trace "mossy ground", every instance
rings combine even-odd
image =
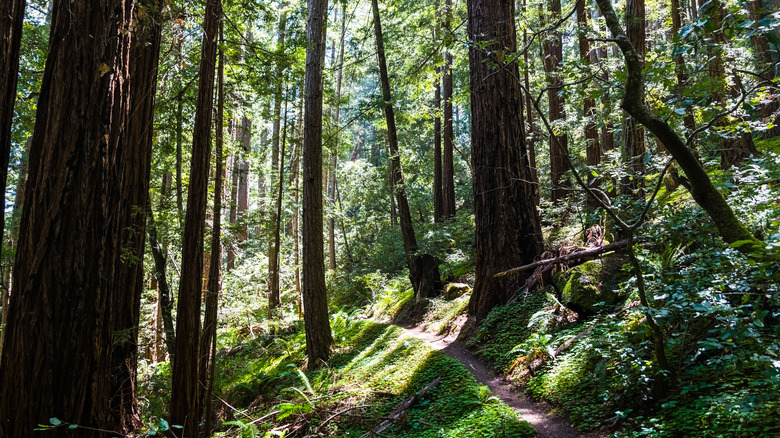
[[[535,434],[533,428],[483,386],[459,363],[418,340],[408,336],[400,327],[367,320],[355,320],[352,316],[337,314],[332,322],[337,343],[333,356],[321,370],[303,373],[299,368],[302,363],[304,339],[299,331],[280,338],[264,337],[245,343],[231,352],[223,351],[216,390],[222,423],[217,436],[279,436],[271,433],[284,432],[290,437],[316,433],[326,436],[358,437],[380,423],[400,403],[438,377],[442,377],[442,382],[408,410],[403,419],[381,433],[384,437],[530,437]],[[153,394],[154,381],[146,379],[145,394]]]

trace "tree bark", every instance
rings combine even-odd
[[[324,52],[327,21],[327,0],[308,0],[309,11],[307,31],[308,41],[306,60],[305,85],[305,106],[303,172],[303,265],[307,267],[303,274],[303,291],[304,321],[306,337],[306,351],[308,358],[308,367],[313,370],[330,357],[330,349],[333,343],[328,317],[327,295],[325,281],[324,251],[323,244],[322,130],[323,76]]]
[[[123,255],[117,274],[121,291],[121,301],[117,301],[114,332],[126,334],[114,342],[111,361],[112,377],[111,423],[120,425],[121,432],[129,434],[138,429],[142,424],[140,412],[136,397],[136,385],[140,308],[145,276],[143,262],[145,247],[146,225],[153,140],[154,110],[154,91],[157,87],[158,62],[161,42],[162,0],[140,0],[134,10],[135,36],[130,48],[130,103],[131,111],[123,146],[125,150],[124,177],[120,207],[121,222],[120,226]]]
[[[708,46],[707,54],[709,58],[707,67],[710,73],[712,84],[712,101],[722,108],[726,108],[726,93],[736,96],[741,92],[737,89],[729,86],[726,77],[724,50],[728,42],[727,36],[722,28],[723,20],[726,13],[722,0],[714,0],[707,6],[702,7],[703,11],[707,11],[711,17],[711,25],[704,28],[708,30],[708,36],[718,43],[717,46]],[[745,132],[736,137],[721,137],[719,146],[721,158],[720,167],[726,169],[738,164],[753,155],[757,156],[758,152],[749,132]],[[726,118],[721,118],[716,126],[727,130],[731,122]]]
[[[434,175],[433,188],[434,210],[434,222],[439,223],[443,221],[443,206],[442,199],[443,195],[442,178],[442,128],[440,111],[441,109],[441,81],[438,77],[435,84],[434,101],[435,108],[434,125]],[[437,69],[437,75],[438,73],[440,69]]]
[[[0,188],[4,194],[6,190],[7,179],[11,145],[11,131],[14,107],[17,90],[20,48],[26,0],[5,0],[0,5],[0,57],[3,61],[0,65]],[[0,200],[0,212],[0,247],[4,234],[4,227],[5,195]]]
[[[170,417],[171,424],[182,425],[184,436],[196,436],[198,432],[200,395],[198,375],[200,331],[200,315],[203,263],[203,236],[205,219],[211,143],[211,128],[218,24],[222,16],[222,0],[207,0],[203,26],[204,30],[199,77],[189,183],[182,252],[182,267],[177,309],[176,342],[176,354],[173,363],[172,391]]]
[[[444,219],[454,218],[456,214],[454,176],[454,140],[453,117],[453,77],[452,73],[453,59],[452,53],[449,49],[449,44],[445,44],[444,63],[442,81],[443,116],[442,187],[442,211]],[[453,41],[451,26],[452,8],[452,0],[445,0],[445,5],[443,30],[446,41]]]
[[[211,401],[213,393],[214,373],[216,366],[216,343],[218,314],[218,302],[221,291],[222,265],[221,226],[224,170],[224,154],[223,150],[224,136],[224,64],[225,60],[224,51],[220,46],[218,55],[217,90],[217,107],[215,125],[215,172],[213,218],[211,241],[211,254],[206,296],[203,330],[200,347],[199,381],[202,388],[206,388],[201,409],[205,412],[204,427],[207,436],[211,436],[212,410]],[[220,19],[220,42],[223,38],[223,21]]]
[[[342,93],[343,71],[343,66],[345,46],[346,24],[347,13],[345,7],[342,13],[341,30],[339,44],[339,53],[337,62],[336,91],[336,102],[334,110],[334,125],[336,130],[334,134],[334,143],[332,157],[332,170],[330,175],[329,190],[329,198],[331,205],[336,206],[336,199],[338,164],[338,157],[340,133],[341,97]],[[335,218],[333,213],[329,218],[328,222],[329,244],[329,267],[332,271],[336,269],[335,228]]]
[[[122,183],[128,161],[144,159],[133,149],[125,150],[123,141],[131,111],[130,71],[132,34],[120,32],[131,24],[134,3],[115,0],[55,2],[53,6],[49,52],[43,78],[31,145],[26,193],[28,201],[23,210],[15,264],[7,330],[0,373],[0,437],[28,437],[37,423],[49,424],[51,416],[71,423],[113,430],[122,429],[111,414],[111,350],[126,333],[116,333],[116,307],[128,302],[117,273],[122,255],[120,236],[123,218],[119,212],[129,186]],[[98,436],[98,432],[83,430],[79,436]]]
[[[635,118],[629,116],[625,122],[625,130],[626,136],[621,153],[627,169],[628,174],[621,179],[620,186],[620,193],[639,200],[644,197],[641,180],[645,170],[645,158],[646,150],[644,128]],[[644,68],[644,63],[646,40],[646,16],[644,0],[627,0],[626,12],[627,34],[637,53],[641,68]]]
[[[474,42],[469,51],[471,94],[471,132],[474,203],[476,257],[475,282],[468,311],[480,320],[495,306],[504,303],[526,280],[522,275],[495,279],[494,274],[514,267],[532,262],[542,251],[541,223],[534,202],[531,174],[520,115],[522,111],[520,89],[517,80],[520,71],[515,63],[505,64],[495,57],[496,50],[513,53],[517,50],[514,0],[473,0],[468,2],[468,36]]]
[[[280,291],[280,233],[282,218],[281,213],[282,209],[284,170],[284,156],[286,147],[287,125],[287,104],[285,101],[284,110],[284,120],[282,128],[282,133],[279,168],[277,189],[273,211],[274,216],[276,220],[273,225],[273,232],[271,246],[274,250],[269,253],[269,290],[268,317],[273,318],[277,316],[275,310],[281,306]]]
[[[166,257],[159,241],[153,212],[150,206],[147,213],[148,217],[147,232],[149,239],[149,243],[155,266],[154,275],[158,284],[159,300],[163,322],[163,329],[165,333],[165,342],[170,358],[175,357],[175,335],[173,317],[172,318],[173,304],[169,284],[167,280],[166,265]]]
[[[714,186],[706,172],[680,135],[666,122],[650,110],[644,100],[644,84],[642,76],[642,67],[637,52],[621,27],[616,14],[609,0],[596,0],[605,17],[606,23],[625,59],[627,72],[626,90],[622,104],[624,109],[641,123],[664,145],[686,174],[691,186],[689,190],[696,203],[705,210],[714,222],[723,240],[730,244],[744,240],[745,244],[737,245],[737,249],[750,254],[760,242],[753,236],[736,216],[731,208]]]
[[[379,13],[378,0],[372,0],[373,17],[377,48],[377,54],[387,127],[391,179],[397,205],[402,238],[408,267],[410,272],[410,279],[417,299],[429,297],[435,294],[436,283],[440,281],[437,262],[429,255],[419,254],[411,216],[400,158],[392,97],[387,68],[381,24]]]
[[[561,33],[556,31],[551,34],[543,46],[544,63],[547,86],[549,117],[551,123],[562,124],[565,119],[565,103],[562,92],[563,83],[559,66],[563,61],[563,55]],[[563,155],[568,152],[568,136],[564,133],[556,135],[557,140],[551,137],[549,147],[552,185],[551,200],[554,202],[567,196],[567,189],[570,185],[563,178],[567,168],[565,159]],[[561,0],[549,0],[548,10],[553,21],[561,19]],[[563,145],[564,151],[557,145]],[[560,126],[556,131],[564,129]]]
[[[675,71],[677,78],[676,94],[679,100],[684,100],[684,92],[688,83],[687,67],[682,54],[678,54],[674,57],[675,67]],[[677,39],[682,26],[682,17],[680,5],[680,0],[670,0],[670,12],[672,20],[672,29],[673,39]],[[693,132],[696,127],[692,109],[690,105],[686,105],[686,113],[683,118],[685,129],[689,132]]]
[[[595,99],[586,96],[583,101],[583,114],[585,121],[586,163],[590,166],[597,166],[601,161],[601,150],[599,142],[599,137],[597,129]],[[580,61],[584,66],[589,67],[593,56],[586,33],[588,28],[589,15],[586,9],[586,1],[576,1],[576,7],[577,23],[579,28],[578,41]],[[588,177],[590,188],[598,187],[600,181],[594,178]],[[596,201],[589,196],[588,203],[592,208],[597,206]]]
[[[277,62],[274,100],[271,163],[270,187],[268,199],[273,199],[277,198],[277,181],[281,181],[281,177],[276,177],[283,173],[279,165],[280,158],[281,112],[285,79],[282,59],[284,55],[285,45],[287,14],[285,10],[287,2],[282,0],[282,9],[278,25],[278,36],[276,50]],[[270,208],[270,222],[272,227],[269,239],[268,256],[269,264],[268,277],[269,275],[268,286],[269,291],[268,312],[270,318],[274,310],[280,306],[279,265],[279,249],[276,242],[281,228],[281,221],[276,208]]]

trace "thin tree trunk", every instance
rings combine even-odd
[[[228,216],[228,221],[231,226],[235,226],[237,222],[238,192],[239,180],[239,152],[235,151],[232,155],[230,168],[231,168],[230,177],[231,182],[230,187],[230,202]],[[235,267],[236,251],[236,243],[232,242],[227,249],[227,257],[226,268],[228,272]],[[233,137],[241,141],[240,129],[238,129],[234,120],[231,120],[229,124],[233,126]]]
[[[26,0],[4,0],[0,5],[0,59],[4,60],[0,64],[0,189],[4,195],[6,190],[11,144],[11,131],[15,100],[17,92],[17,86],[21,40]],[[4,234],[4,227],[5,195],[0,198],[0,238],[0,248]],[[3,305],[4,314],[7,307],[4,300]]]
[[[152,253],[155,266],[154,275],[158,285],[159,301],[162,315],[166,346],[170,357],[173,359],[175,352],[175,335],[173,317],[172,318],[173,304],[169,284],[167,280],[166,265],[166,256],[158,239],[158,235],[153,211],[150,206],[148,210],[147,232],[149,239],[149,245]]]
[[[674,56],[675,67],[675,71],[677,78],[676,93],[679,100],[684,100],[684,92],[688,85],[688,77],[686,63],[681,53]],[[672,34],[676,39],[681,29],[682,20],[680,4],[680,0],[670,0],[670,10],[672,21]],[[693,132],[695,129],[695,121],[692,109],[690,105],[686,105],[686,113],[683,118],[683,122],[685,127],[688,132]]]
[[[284,157],[286,146],[287,124],[287,104],[285,101],[284,110],[284,120],[282,128],[282,133],[277,190],[275,197],[274,216],[277,220],[273,225],[273,234],[271,238],[271,246],[274,250],[270,252],[269,259],[269,290],[268,317],[273,318],[277,316],[275,310],[281,306],[280,291],[280,233],[282,218],[281,213],[282,209],[284,170]]]
[[[434,176],[433,187],[434,209],[434,222],[439,223],[443,221],[443,206],[442,199],[443,195],[442,178],[442,128],[440,111],[441,109],[441,81],[438,77],[435,83],[434,102],[435,107],[434,128]],[[437,76],[440,71],[437,67]]]
[[[601,160],[601,153],[596,121],[596,116],[595,99],[586,96],[583,101],[583,114],[585,121],[586,163],[590,166],[595,166],[599,164]],[[585,66],[590,66],[592,57],[590,45],[586,34],[588,27],[589,16],[584,1],[578,1],[576,4],[577,21],[579,29],[578,39],[580,62]],[[599,180],[594,178],[589,178],[591,188],[599,186]],[[598,204],[590,197],[588,201],[591,207],[595,207]]]
[[[522,110],[517,63],[504,64],[492,54],[501,49],[513,54],[517,50],[514,0],[473,0],[468,2],[468,36],[474,43],[469,52],[471,95],[471,134],[474,201],[476,257],[475,285],[469,303],[469,312],[481,321],[494,306],[504,303],[523,285],[524,276],[494,278],[495,273],[532,262],[542,251],[542,239],[540,219],[534,203],[530,166],[520,116]]]
[[[237,199],[236,220],[238,224],[237,237],[237,242],[243,249],[243,245],[247,238],[247,229],[246,216],[248,212],[249,186],[249,163],[247,158],[251,152],[252,128],[251,120],[244,116],[242,117],[240,130],[241,134],[241,140],[240,144],[242,152],[239,159],[238,166],[238,180]]]
[[[434,295],[436,284],[439,280],[438,263],[432,256],[425,254],[418,254],[418,247],[414,231],[401,164],[391,91],[385,55],[382,31],[379,13],[378,0],[372,0],[372,5],[381,85],[383,98],[385,103],[385,112],[387,127],[391,180],[393,184],[403,242],[412,285],[417,299],[424,298]]]
[[[277,63],[275,82],[271,160],[270,181],[268,199],[275,199],[277,191],[276,182],[280,180],[277,176],[283,173],[279,165],[281,126],[281,112],[285,79],[282,58],[284,56],[286,31],[287,14],[285,8],[287,4],[287,0],[282,0],[282,12],[279,19],[278,28],[278,36],[276,50]],[[269,265],[268,270],[268,294],[269,298],[268,305],[268,311],[269,317],[274,314],[274,310],[280,305],[279,276],[279,249],[276,244],[276,238],[280,231],[281,220],[277,213],[276,208],[270,208],[270,222],[273,226],[269,237],[268,254]]]
[[[625,123],[626,138],[623,144],[622,157],[628,168],[629,174],[623,177],[620,184],[621,194],[628,195],[636,199],[644,198],[641,181],[641,176],[645,171],[645,158],[646,150],[644,128],[635,118],[629,116]],[[626,8],[627,35],[637,51],[641,65],[644,69],[644,60],[646,47],[646,17],[644,0],[628,0]]]
[[[340,120],[341,108],[341,99],[343,75],[343,63],[345,46],[346,24],[346,19],[347,15],[346,8],[344,8],[342,15],[337,72],[336,83],[336,104],[334,110],[335,137],[332,156],[332,170],[330,178],[329,191],[329,198],[332,205],[336,204],[335,199],[337,180],[338,160]],[[335,230],[335,219],[333,213],[329,218],[328,222],[329,242],[329,267],[332,271],[336,269]]]
[[[200,332],[200,318],[203,254],[203,236],[208,183],[211,141],[211,128],[218,28],[222,15],[222,0],[207,0],[204,18],[204,29],[195,119],[191,165],[182,253],[182,269],[178,299],[176,332],[180,334],[176,339],[176,355],[173,362],[172,392],[170,415],[171,423],[184,426],[182,433],[187,436],[197,436],[201,401],[198,375]]]
[[[547,91],[550,122],[560,124],[565,120],[564,100],[562,92],[563,82],[559,66],[563,61],[563,52],[560,32],[554,32],[543,45],[545,74],[547,82]],[[554,202],[567,196],[567,189],[570,185],[563,178],[567,168],[565,159],[563,155],[568,152],[568,136],[563,132],[562,134],[556,134],[557,140],[551,137],[549,147],[552,185],[551,200]],[[560,19],[561,13],[561,0],[549,0],[548,10],[553,21]],[[558,144],[562,145],[564,150],[559,149]],[[564,130],[561,126],[557,130]]]
[[[539,178],[535,151],[536,139],[536,129],[533,114],[533,105],[531,102],[532,96],[529,94],[524,96],[523,104],[526,111],[526,121],[528,128],[526,139],[531,176],[531,180],[533,184],[534,205],[539,206],[541,201],[541,196],[539,184]],[[531,61],[528,55],[529,50],[527,26],[524,26],[523,31],[523,54],[525,67],[523,71],[525,89],[530,91],[530,77]],[[526,0],[522,0],[522,12],[525,16],[527,12]]]
[[[208,388],[205,394],[202,405],[205,412],[204,427],[207,436],[211,436],[213,415],[211,403],[214,380],[214,371],[216,367],[216,343],[218,317],[217,313],[219,296],[221,291],[221,271],[222,263],[221,228],[224,164],[223,140],[224,130],[224,64],[225,60],[224,51],[220,46],[218,56],[219,62],[217,76],[218,83],[217,92],[217,107],[215,125],[215,160],[216,164],[214,190],[213,222],[211,240],[211,254],[206,296],[204,322],[200,348],[199,380],[202,388]],[[223,21],[220,19],[220,42],[223,38]]]
[[[452,73],[453,57],[451,50],[446,47],[444,57],[444,68],[442,80],[443,118],[443,129],[442,202],[443,218],[454,218],[456,212],[454,178],[454,141],[453,118],[453,106],[452,102],[453,92],[453,77]],[[453,41],[451,28],[452,10],[452,0],[445,0],[444,22],[443,31],[448,41]]]
[[[305,89],[305,117],[303,165],[303,265],[307,268],[303,276],[303,292],[304,320],[306,339],[306,351],[308,358],[308,368],[312,369],[320,366],[321,362],[328,359],[333,342],[328,317],[323,245],[322,136],[323,72],[325,40],[327,23],[327,0],[308,0],[309,10],[307,31],[308,43],[306,58]]]
[[[184,215],[183,206],[183,184],[182,180],[183,152],[183,112],[184,88],[180,88],[179,95],[177,96],[176,117],[176,194],[177,222],[181,227]],[[179,84],[181,87],[181,77],[179,77]],[[181,58],[181,45],[179,48],[180,52],[179,55]]]
[[[134,2],[76,0],[53,3],[49,51],[43,78],[30,151],[28,179],[13,276],[13,285],[0,370],[0,436],[7,438],[28,437],[37,423],[48,424],[51,417],[76,424],[118,431],[122,427],[111,414],[111,350],[124,333],[115,333],[116,308],[129,300],[117,274],[123,253],[120,237],[124,218],[119,212],[131,186],[122,184],[126,163],[144,158],[122,146],[131,112],[130,72],[132,35],[120,31],[131,25]],[[81,438],[103,435],[91,430],[82,430]],[[3,64],[15,61],[4,52]]]

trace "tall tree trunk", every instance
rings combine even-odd
[[[471,97],[471,132],[474,203],[476,255],[475,284],[469,304],[469,312],[481,320],[494,306],[505,303],[523,284],[525,278],[518,276],[494,278],[494,274],[510,268],[532,262],[542,251],[542,237],[540,219],[534,203],[530,169],[520,114],[522,110],[520,89],[517,80],[519,73],[517,63],[503,64],[492,53],[502,50],[512,53],[517,50],[514,0],[470,0],[468,4],[468,36],[474,42],[469,51]]]
[[[434,222],[439,223],[443,221],[443,206],[442,167],[442,142],[441,105],[441,81],[438,77],[435,83],[434,100],[435,111],[434,122],[434,175],[433,188],[434,210]],[[437,69],[437,75],[441,69]]]
[[[456,212],[454,178],[454,141],[453,118],[453,106],[452,102],[453,92],[453,77],[452,73],[453,57],[451,50],[447,46],[444,56],[444,68],[442,81],[443,115],[443,138],[442,197],[443,218],[454,218]],[[452,10],[452,0],[445,0],[444,22],[443,31],[447,41],[454,41],[451,28]]]
[[[247,238],[247,227],[246,216],[248,212],[249,188],[249,164],[248,157],[251,153],[252,131],[252,125],[251,120],[244,116],[241,118],[241,125],[239,129],[241,133],[241,151],[238,163],[238,178],[237,199],[236,220],[238,225],[237,232],[237,242],[242,248]]]
[[[234,151],[230,160],[230,202],[228,216],[228,221],[231,226],[235,226],[237,222],[238,192],[239,182],[239,151]],[[226,268],[228,272],[235,267],[236,251],[236,242],[232,242],[227,249],[227,257]],[[233,138],[241,141],[240,129],[236,125],[235,121],[231,120],[229,125],[233,126]]]
[[[644,197],[641,182],[641,176],[645,170],[645,158],[646,150],[644,128],[635,118],[629,116],[626,121],[625,130],[626,136],[621,153],[624,161],[627,165],[628,175],[623,177],[620,185],[621,189],[621,194],[628,195],[636,199]],[[644,63],[646,44],[646,23],[645,0],[628,0],[626,8],[626,20],[628,37],[637,51],[641,65],[644,69]]]
[[[602,152],[610,151],[614,149],[614,134],[615,130],[611,125],[609,112],[613,105],[611,100],[609,87],[605,87],[601,89],[602,125],[600,133],[600,144]],[[596,48],[595,52],[597,61],[601,71],[601,82],[609,85],[610,81],[609,71],[605,64],[609,61],[608,51],[603,44],[599,44]],[[596,19],[601,16],[598,8],[593,11],[594,19]],[[599,24],[599,31],[606,31],[601,25],[601,20],[593,20]]]
[[[736,249],[749,254],[761,244],[747,229],[712,183],[704,169],[680,136],[669,124],[651,111],[644,101],[645,92],[640,59],[637,52],[621,27],[610,0],[596,0],[605,18],[608,27],[626,62],[627,77],[626,86],[622,107],[645,126],[664,145],[686,174],[691,186],[689,190],[696,203],[706,211],[716,226],[725,243],[745,242]]]
[[[202,408],[205,412],[204,422],[206,435],[211,436],[212,409],[211,402],[213,393],[214,373],[216,366],[216,343],[218,315],[218,301],[221,290],[222,266],[221,228],[224,168],[224,154],[223,149],[224,137],[224,64],[225,60],[224,51],[220,46],[218,56],[219,61],[217,76],[218,85],[217,90],[217,107],[215,125],[215,172],[213,218],[211,241],[211,255],[206,297],[203,331],[201,339],[200,350],[199,379],[201,388],[207,388],[203,399]],[[219,21],[220,43],[223,38],[223,21]]]
[[[336,206],[336,195],[338,163],[338,157],[340,133],[341,96],[342,92],[344,52],[345,48],[346,22],[347,12],[345,7],[342,13],[341,30],[339,44],[339,52],[337,64],[336,91],[336,102],[334,110],[334,124],[335,128],[334,141],[332,156],[332,169],[329,186],[329,198],[331,205]],[[335,230],[335,214],[331,214],[328,221],[329,243],[329,267],[332,271],[336,269]]]
[[[414,231],[401,164],[390,84],[385,55],[383,38],[378,4],[378,0],[372,0],[373,17],[377,48],[377,54],[387,127],[390,166],[393,185],[397,205],[402,238],[411,280],[417,299],[433,296],[435,292],[436,283],[440,281],[438,269],[438,260],[427,254],[418,254],[418,247]]]
[[[183,435],[195,437],[198,433],[200,394],[198,375],[200,331],[200,316],[203,261],[203,239],[211,145],[211,129],[218,25],[222,17],[222,0],[207,0],[203,26],[204,30],[199,77],[189,183],[182,252],[182,267],[177,309],[176,342],[176,355],[173,362],[172,393],[170,415],[171,424],[184,425]]]
[[[299,106],[297,126],[297,137],[299,141],[291,155],[290,176],[290,184],[294,183],[294,215],[292,221],[292,234],[294,241],[295,286],[297,305],[297,309],[299,318],[303,317],[303,306],[301,292],[300,247],[299,218],[300,194],[300,158],[302,146],[303,129],[302,131],[304,117],[303,112],[303,105],[304,97],[302,94],[299,101]]]
[[[116,304],[115,327],[113,332],[125,335],[114,341],[111,359],[112,375],[111,423],[120,425],[123,432],[129,435],[142,425],[136,393],[140,307],[145,278],[143,260],[145,249],[146,224],[153,139],[154,105],[154,91],[157,87],[158,62],[161,42],[162,0],[141,0],[136,6],[134,21],[137,39],[133,40],[130,49],[130,103],[131,111],[123,146],[125,150],[124,176],[120,215],[120,224],[122,248],[125,253],[116,275],[121,289],[120,300]]]
[[[22,214],[6,336],[0,372],[0,435],[7,438],[28,437],[37,423],[49,424],[50,417],[81,425],[119,431],[122,426],[111,413],[111,350],[123,333],[115,333],[117,308],[129,301],[117,273],[123,254],[120,236],[123,219],[119,212],[130,186],[122,183],[127,163],[141,159],[136,148],[125,150],[123,141],[131,111],[130,78],[132,34],[120,32],[131,25],[134,3],[115,0],[91,1],[58,1],[53,4],[49,52],[44,73],[30,151],[25,207]],[[103,435],[85,428],[79,436],[88,437]]]
[[[285,10],[287,2],[282,0],[282,9],[278,25],[278,37],[276,51],[278,65],[276,71],[276,78],[274,100],[272,141],[270,185],[268,199],[276,199],[277,190],[277,181],[281,181],[282,170],[279,165],[280,158],[281,114],[285,78],[283,66],[281,59],[284,55],[285,45],[287,14]],[[279,273],[279,249],[277,243],[277,237],[280,233],[281,219],[277,214],[277,208],[270,208],[270,221],[272,227],[269,239],[268,254],[269,267],[268,276],[269,299],[268,304],[268,317],[275,315],[274,310],[281,305],[280,296]]]
[[[287,102],[285,102],[284,109],[284,120],[282,126],[282,132],[279,167],[277,188],[273,210],[273,214],[276,219],[273,225],[273,233],[271,239],[271,246],[274,250],[269,254],[269,290],[268,317],[273,318],[277,316],[275,310],[281,306],[280,291],[280,239],[282,219],[281,211],[282,211],[283,190],[284,172],[284,156],[286,147],[287,125]]]
[[[14,107],[17,90],[20,48],[26,0],[4,0],[0,5],[0,59],[4,60],[0,64],[0,190],[4,194],[6,190],[7,179],[11,145],[11,131]],[[0,200],[0,240],[1,247],[4,234],[4,227],[5,195]],[[4,312],[7,307],[3,305]]]
[[[11,229],[10,237],[7,241],[8,248],[15,254],[19,232],[19,225],[25,197],[25,188],[28,170],[28,161],[31,139],[29,136],[25,143],[25,149],[22,154],[18,178],[16,186],[16,191],[10,219]],[[2,307],[2,314],[0,317],[0,326],[5,327],[7,322],[10,300],[10,292],[13,286],[11,281],[12,269],[14,261],[14,257],[10,256],[2,258],[4,266],[3,267],[2,291],[0,294],[0,304]],[[2,330],[0,333],[0,359],[2,356],[2,348],[6,331]]]
[[[591,97],[586,96],[583,101],[583,115],[585,119],[586,164],[590,166],[597,166],[601,161],[601,151],[599,141],[599,137],[597,129],[596,116],[595,100]],[[585,66],[590,66],[593,57],[591,51],[590,44],[587,38],[587,33],[589,17],[586,9],[586,5],[584,1],[578,1],[576,4],[577,21],[579,29],[578,39],[580,62]],[[589,177],[589,182],[591,187],[597,187],[600,181]],[[592,208],[598,204],[591,198],[587,201]]]
[[[708,46],[707,54],[709,59],[708,66],[713,84],[712,89],[712,101],[726,109],[726,93],[736,96],[741,92],[737,89],[729,86],[726,76],[724,53],[728,43],[728,39],[722,27],[722,22],[726,12],[722,0],[714,0],[701,8],[711,16],[712,27],[707,27],[710,31],[708,36],[712,38],[717,42],[717,46]],[[749,132],[745,132],[736,137],[722,137],[719,144],[721,157],[720,168],[726,169],[738,164],[753,155],[759,155]],[[730,121],[726,118],[720,118],[718,128],[729,129]]]
[[[309,11],[307,31],[308,41],[306,57],[305,90],[305,107],[303,167],[303,264],[306,268],[303,274],[303,293],[304,319],[308,365],[310,369],[318,367],[320,362],[328,359],[333,342],[328,317],[327,297],[325,277],[323,238],[322,137],[323,77],[324,52],[327,22],[327,0],[308,0]]]
[[[677,78],[676,93],[679,100],[684,100],[684,92],[688,85],[688,77],[686,63],[681,53],[674,56],[675,67],[675,71]],[[680,5],[680,0],[670,0],[670,12],[672,20],[672,30],[673,39],[677,40],[682,24],[682,17]],[[689,133],[695,131],[695,121],[692,107],[687,105],[683,121],[685,128]]]
[[[177,95],[176,114],[176,195],[177,218],[177,222],[181,227],[184,216],[182,170],[183,164],[183,104],[186,87],[181,88],[181,75],[178,79],[180,87],[179,94]],[[182,58],[182,46],[179,44],[179,57]]]
[[[526,139],[534,198],[534,205],[539,206],[541,201],[537,164],[535,151],[536,137],[536,130],[533,113],[533,105],[531,101],[532,97],[530,94],[530,77],[531,62],[528,55],[529,50],[528,43],[528,35],[527,26],[523,27],[523,45],[524,68],[523,72],[525,89],[529,91],[529,94],[523,96],[523,103],[526,113],[526,122],[528,127]],[[527,12],[526,0],[522,0],[522,12],[525,16]]]
[[[158,239],[158,235],[153,212],[150,206],[148,210],[147,232],[149,239],[149,245],[152,253],[155,266],[154,275],[158,285],[159,302],[162,315],[165,338],[165,343],[170,357],[173,358],[175,354],[175,336],[173,319],[172,315],[173,307],[173,302],[166,272],[166,256]]]
[[[555,131],[563,130],[561,125],[565,119],[564,99],[562,92],[563,82],[559,66],[563,61],[563,54],[561,36],[560,32],[553,32],[543,46],[544,63],[547,86],[548,105],[550,122],[559,125]],[[566,161],[564,157],[568,150],[568,137],[564,132],[550,139],[550,159],[552,186],[551,199],[554,202],[566,197],[568,184],[563,178],[567,168]],[[553,21],[559,20],[561,16],[561,0],[549,0],[548,10]],[[557,145],[562,144],[564,151]]]

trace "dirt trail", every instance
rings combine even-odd
[[[446,336],[436,335],[426,332],[420,326],[401,325],[409,335],[429,343],[436,349],[461,362],[474,375],[475,379],[489,387],[492,392],[509,406],[522,415],[522,418],[532,424],[537,430],[539,438],[594,438],[600,436],[595,434],[581,434],[565,420],[550,413],[549,409],[518,392],[517,388],[501,377],[493,375],[485,364],[468,351],[463,342],[457,340],[457,332]]]

